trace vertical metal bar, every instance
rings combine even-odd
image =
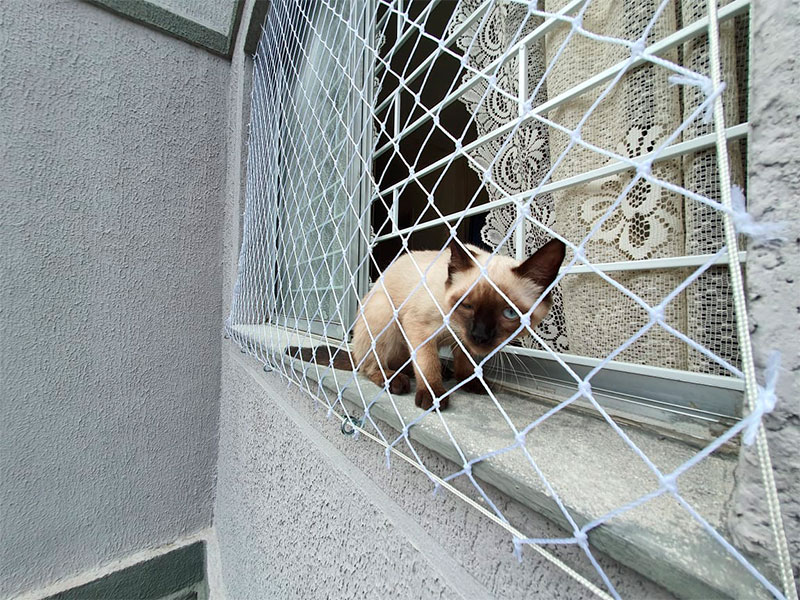
[[[518,113],[521,118],[525,113],[525,104],[527,100],[528,92],[528,53],[527,44],[522,44],[518,51]],[[524,201],[523,199],[519,199],[516,204],[517,208],[518,221],[514,232],[515,246],[515,258],[521,262],[525,257],[525,219],[520,216]]]
[[[401,127],[401,100],[402,92],[400,84],[394,98],[393,121],[393,135],[394,139],[398,139]],[[392,204],[390,217],[392,226],[392,231],[396,234],[399,230],[399,189],[392,190]],[[396,35],[396,39],[399,39],[403,32],[403,22],[401,17],[403,10],[403,0],[397,0]]]
[[[365,79],[364,92],[366,99],[361,106],[361,112],[363,121],[362,134],[362,154],[366,159],[366,168],[372,170],[374,140],[373,113],[374,99],[375,56],[365,49],[363,55],[363,66]],[[372,225],[370,201],[374,192],[372,185],[372,176],[362,177],[362,187],[360,195],[359,209],[361,216],[361,230],[369,234]],[[375,0],[368,0],[367,4],[368,14],[364,20],[361,33],[366,40],[371,40],[371,47],[376,48],[375,38],[377,34],[373,21],[376,15],[377,7]],[[368,291],[370,278],[369,269],[370,262],[366,260],[357,274],[358,296],[362,296]],[[359,236],[358,253],[352,264],[358,264],[362,257],[369,255],[372,251],[372,239],[364,239]],[[358,298],[353,297],[350,313],[354,321],[358,305]]]

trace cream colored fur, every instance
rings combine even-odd
[[[505,256],[493,256],[475,246],[466,246],[478,263],[486,267],[486,278],[482,276],[480,268],[474,264],[456,272],[448,284],[448,268],[452,252],[448,247],[443,251],[414,251],[401,257],[385,271],[362,301],[363,308],[354,326],[351,347],[352,357],[362,373],[380,386],[388,380],[391,392],[402,393],[409,391],[410,384],[405,374],[396,372],[409,358],[411,351],[416,350],[413,365],[417,382],[417,405],[427,408],[445,392],[438,351],[443,345],[453,346],[456,378],[463,380],[473,372],[473,366],[453,337],[454,332],[472,357],[480,357],[509,339],[499,339],[488,348],[475,345],[467,333],[469,325],[469,310],[453,307],[474,282],[479,280],[465,301],[472,304],[494,302],[500,311],[509,306],[487,281],[487,277],[505,294],[522,313],[527,312],[543,291],[542,286],[512,271],[520,262]],[[550,301],[542,301],[531,316],[532,326],[536,326],[545,316],[550,306]],[[510,319],[501,335],[511,336],[519,324],[519,319]],[[443,327],[444,317],[452,312],[449,327]],[[427,285],[420,285],[423,272]]]

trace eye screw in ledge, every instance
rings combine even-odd
[[[363,423],[362,419],[358,419],[351,417],[347,417],[342,423],[341,428],[341,432],[345,435],[352,436],[356,431],[355,427],[360,427]]]

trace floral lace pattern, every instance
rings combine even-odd
[[[537,122],[530,122],[518,128],[510,138],[503,136],[482,144],[470,154],[470,166],[482,175],[488,171],[495,186],[486,186],[491,201],[533,189],[540,183],[550,166],[549,143],[547,125]],[[469,67],[481,72],[506,51],[511,41],[535,28],[540,21],[528,17],[526,6],[510,3],[498,3],[491,8],[487,18],[466,29],[457,41],[459,48],[467,54]],[[515,119],[518,111],[518,59],[514,56],[496,72],[497,87],[506,94],[491,88],[487,94],[487,84],[483,80],[460,99],[473,114],[479,137]],[[482,241],[502,254],[516,256],[516,242],[513,235],[503,241],[517,220],[517,206],[507,205],[489,211],[481,233]],[[561,291],[559,287],[553,291],[553,307],[536,331],[554,351],[565,352],[569,350]],[[545,70],[543,44],[539,44],[538,51],[528,52],[528,90],[534,91]],[[523,255],[529,256],[549,240],[549,235],[529,221],[525,221]],[[553,200],[550,194],[541,194],[531,203],[530,210],[533,217],[548,226],[554,223]],[[482,4],[476,0],[467,0],[460,4],[451,23],[451,30],[455,28]],[[534,103],[543,102],[547,97],[546,88],[543,84],[534,97]],[[524,345],[534,347],[538,345],[533,340],[525,340]]]

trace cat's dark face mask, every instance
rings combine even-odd
[[[530,315],[530,327],[536,327],[546,315],[552,303],[549,292],[545,298],[540,297],[556,277],[565,253],[564,243],[553,239],[525,261],[519,263],[508,257],[499,256],[491,258],[485,275],[481,273],[474,256],[470,256],[457,242],[452,242],[447,285],[451,329],[474,358],[482,358],[500,346],[528,333],[528,328],[520,326],[522,315]]]

